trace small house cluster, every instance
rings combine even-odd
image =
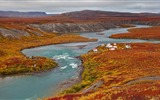
[[[117,49],[118,49],[117,43],[111,43],[113,44],[109,43],[107,44],[101,44],[100,46],[107,48],[109,50],[113,51]],[[131,46],[129,44],[125,44],[125,47],[121,49],[131,49]],[[99,49],[95,48],[94,47],[93,52],[98,52],[98,50]]]
[[[117,44],[115,42],[113,45],[110,43],[109,42],[106,46],[106,48],[108,48],[110,50],[116,50],[117,48]]]

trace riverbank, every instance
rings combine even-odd
[[[81,100],[104,99],[116,99],[121,98],[126,100],[135,98],[138,99],[152,99],[156,98],[158,99],[160,95],[159,94],[160,91],[159,87],[160,85],[159,70],[160,58],[159,60],[160,52],[160,44],[146,43],[118,43],[120,44],[115,44],[117,48],[114,50],[107,49],[105,45],[98,46],[96,51],[91,50],[86,54],[82,55],[81,57],[83,60],[84,71],[82,74],[82,81],[79,83],[68,89],[63,92],[63,96],[53,98],[48,99],[50,100],[62,99],[67,100]],[[142,37],[146,37],[150,34],[154,33],[154,38],[157,38],[157,33],[160,29],[156,27],[148,27],[150,28],[131,29],[129,29],[134,31],[133,32],[137,31],[137,34],[142,33],[139,35],[137,35],[137,37],[141,35]],[[132,31],[129,33],[125,33],[128,34],[132,34]],[[143,34],[144,30],[147,33]],[[121,36],[121,33],[117,35]],[[148,37],[149,40],[152,37]]]
[[[66,95],[55,98],[48,99],[51,100],[61,99],[68,100],[82,100],[103,99],[117,99],[120,97],[127,100],[128,99],[132,99],[136,97],[137,99],[141,99],[158,98],[159,96],[158,91],[160,91],[159,89],[160,83],[160,79],[155,77],[160,76],[160,67],[159,69],[160,61],[160,57],[159,59],[160,53],[160,44],[144,43],[132,43],[127,45],[131,45],[131,49],[124,49],[126,44],[117,44],[118,49],[111,51],[113,50],[108,50],[105,46],[101,46],[97,47],[98,52],[88,51],[90,52],[81,56],[83,60],[84,71],[82,74],[82,81],[71,88],[70,88],[63,92]],[[147,79],[147,77],[153,76],[153,79]],[[99,86],[95,84],[100,84],[103,79],[103,83]],[[129,83],[133,83],[134,84],[129,84]],[[136,80],[141,80],[139,81]]]
[[[57,36],[54,34],[47,34],[44,36],[36,36],[28,37],[20,39],[1,39],[0,46],[1,47],[0,52],[0,75],[3,76],[18,74],[25,73],[31,73],[44,71],[49,70],[57,66],[57,64],[52,60],[47,58],[41,57],[34,58],[30,57],[25,57],[20,51],[24,49],[34,47],[47,45],[64,43],[79,42],[83,42],[96,41],[96,39],[90,39],[77,35],[69,34],[65,35]]]
[[[78,66],[77,72],[78,74],[76,78],[72,78],[68,80],[67,80],[64,82],[59,84],[59,85],[62,89],[61,92],[58,93],[64,94],[62,93],[67,89],[71,87],[75,84],[77,84],[81,82],[82,80],[82,74],[84,70],[84,69],[83,65],[79,65],[81,66]],[[84,63],[82,61],[84,61],[80,58],[82,57],[77,56],[79,57],[75,57],[81,61],[81,63]]]
[[[111,35],[110,38],[123,39],[137,39],[152,40],[160,40],[160,33],[159,35],[160,31],[160,26],[153,26],[155,27],[145,28],[136,28],[130,29],[129,28],[128,33],[123,33]]]

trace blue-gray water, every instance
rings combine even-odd
[[[105,35],[98,35],[94,32],[90,33],[83,33],[80,35],[91,38],[96,38],[99,40],[96,42],[77,43],[59,44],[55,45],[43,46],[35,48],[30,49],[26,49],[21,52],[28,56],[42,56],[55,59],[59,63],[59,67],[58,67],[51,71],[38,74],[34,75],[24,75],[8,77],[4,78],[0,78],[0,100],[4,99],[11,100],[25,100],[23,99],[30,100],[35,99],[38,97],[42,98],[45,97],[53,95],[62,89],[59,85],[59,84],[64,82],[67,80],[77,78],[79,74],[79,70],[78,66],[82,64],[81,63],[79,59],[75,58],[75,57],[85,53],[90,50],[103,43],[112,43],[117,42],[115,43],[126,42],[148,42],[144,40],[132,39],[111,39],[107,37],[111,35],[111,34],[127,32],[127,28],[114,28],[116,29],[111,29],[104,31]],[[84,46],[84,48],[79,48],[79,46]],[[146,26],[136,26],[139,27],[148,27]]]

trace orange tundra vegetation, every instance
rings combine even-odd
[[[147,39],[152,40],[159,40],[160,38],[160,26],[153,26],[155,27],[145,28],[135,28],[127,30],[129,31],[129,33],[125,33],[115,34],[109,37],[114,38],[123,38],[138,39],[145,39],[149,40]]]
[[[14,66],[16,68],[15,66],[27,66],[25,65],[16,63],[18,64],[13,64],[13,66],[10,65],[10,66],[5,64],[6,61],[13,58],[19,59],[28,60],[28,58],[24,57],[19,51],[25,48],[51,44],[62,43],[73,42],[77,42],[84,41],[82,42],[89,41],[96,41],[93,39],[89,39],[75,35],[72,34],[68,35],[64,35],[60,36],[57,34],[49,34],[41,31],[35,28],[27,26],[30,24],[34,24],[53,23],[85,23],[102,22],[106,22],[110,21],[112,22],[119,21],[124,20],[122,21],[135,20],[141,20],[142,22],[149,21],[159,21],[159,17],[151,18],[149,17],[141,19],[137,18],[115,17],[111,16],[111,17],[102,16],[92,17],[94,18],[81,19],[71,18],[66,16],[60,15],[56,15],[58,16],[52,16],[33,18],[4,18],[0,18],[0,28],[9,29],[17,29],[25,31],[32,35],[30,36],[32,37],[24,37],[18,40],[14,39],[7,39],[1,36],[0,37],[0,74],[3,75],[9,75],[17,73],[21,73],[21,71],[17,72],[14,72],[14,70],[9,72],[9,68],[13,69],[12,67]],[[37,32],[43,35],[44,36],[36,36],[34,33]],[[26,67],[32,69],[33,65],[30,65],[30,67]],[[40,70],[42,69],[37,69]],[[23,42],[23,46],[22,44]]]
[[[41,36],[37,36],[31,33],[30,32],[31,36],[27,37],[21,37],[20,39],[6,38],[0,36],[0,76],[3,76],[17,74],[24,73],[37,72],[49,70],[57,66],[57,65],[53,60],[46,58],[42,57],[30,58],[25,57],[20,51],[23,49],[28,48],[45,45],[56,44],[62,43],[79,42],[94,41],[97,39],[89,39],[78,35],[70,34],[59,35],[54,33],[46,33],[39,31],[41,30],[31,28],[26,26],[21,23],[22,24],[9,23],[11,24],[4,24],[0,26],[1,27],[12,29],[13,28],[23,30],[30,29],[31,31],[35,31],[43,35]]]
[[[61,15],[57,15],[55,16],[48,16],[44,17],[30,18],[12,18],[8,17],[4,18],[5,17],[0,17],[0,24],[4,25],[5,24],[15,23],[20,24],[35,24],[52,23],[85,23],[102,22],[109,22],[113,23],[121,21],[135,21],[146,22],[150,22],[154,23],[156,22],[160,22],[160,19],[158,15],[158,17],[154,16],[140,17],[136,16],[138,17],[132,17],[116,16],[105,16],[101,15],[97,16],[90,16],[90,17],[82,15],[84,16],[81,18],[77,18]]]
[[[117,44],[118,47],[119,48],[113,51],[109,50],[104,46],[101,46],[97,47],[98,51],[98,52],[89,51],[88,53],[81,56],[83,63],[84,68],[84,72],[82,74],[82,81],[78,84],[75,85],[67,90],[63,92],[64,96],[54,97],[56,98],[51,98],[48,100],[56,100],[60,99],[65,100],[115,100],[119,99],[124,100],[147,100],[151,99],[158,100],[160,99],[160,87],[159,89],[160,83],[160,44],[144,43],[131,43],[131,49],[124,49],[125,45],[126,44]],[[98,86],[99,82],[103,82],[104,83]],[[95,85],[94,87],[92,86]]]

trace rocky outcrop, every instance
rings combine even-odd
[[[35,27],[41,30],[42,31],[44,31],[50,33],[54,32],[55,33],[70,33],[85,32],[93,32],[102,31],[110,28],[114,28],[115,26],[114,24],[110,23],[50,23],[46,24],[40,24],[42,25],[34,24],[33,24],[29,26]]]
[[[122,20],[120,21],[113,21],[103,22],[87,23],[53,23],[37,24],[31,24],[27,26],[31,28],[32,29],[27,29],[24,31],[25,30],[12,29],[0,28],[0,36],[8,38],[13,38],[18,39],[22,37],[25,37],[33,35],[37,36],[41,36],[44,34],[39,33],[40,31],[46,33],[58,33],[62,34],[67,33],[74,33],[91,32],[97,32],[102,31],[108,29],[117,27],[118,24],[130,24],[143,25],[147,25],[156,26],[160,25],[160,22],[158,21],[147,21],[131,20]],[[37,30],[32,30],[35,29]]]
[[[31,33],[36,36],[42,36],[44,35],[40,33],[35,30],[27,29],[28,32]]]
[[[102,31],[107,29],[114,28],[119,24],[129,24],[144,25],[149,25],[153,26],[160,25],[160,22],[152,21],[146,21],[130,20],[123,20],[119,21],[105,22],[89,23],[54,23],[38,24],[33,24],[29,26],[35,27],[42,31],[50,33],[71,33],[86,32],[95,32]]]
[[[77,22],[71,23],[49,23],[39,24],[35,24],[29,25],[35,27],[42,31],[52,33],[52,32],[57,33],[69,33],[86,32],[93,32],[102,31],[110,28],[114,28],[119,24],[128,24],[145,25],[152,25],[150,26],[160,25],[160,21],[158,19],[158,21],[151,19],[151,20],[146,17],[157,17],[159,17],[160,15],[159,14],[147,13],[129,13],[111,12],[101,11],[97,11],[83,10],[85,11],[72,12],[60,14],[63,16],[66,16],[72,19],[77,19],[85,21],[86,19],[86,24],[85,22],[81,23],[75,23]],[[108,19],[104,21],[106,22],[101,21],[102,16],[105,17],[109,17],[111,18],[110,20]],[[112,16],[113,17],[117,17],[117,19],[116,20],[112,20]],[[119,16],[120,18],[124,17],[124,19],[119,20]],[[88,19],[93,19],[88,22],[87,21]],[[145,20],[145,18],[149,19],[147,20]],[[94,21],[96,18],[96,22],[94,22]],[[128,20],[126,19],[129,18]],[[93,23],[92,21],[93,20]],[[100,22],[97,22],[98,21]]]
[[[19,38],[23,37],[32,36],[27,32],[22,30],[14,29],[10,29],[0,28],[0,34],[2,37],[16,39],[21,39]]]

